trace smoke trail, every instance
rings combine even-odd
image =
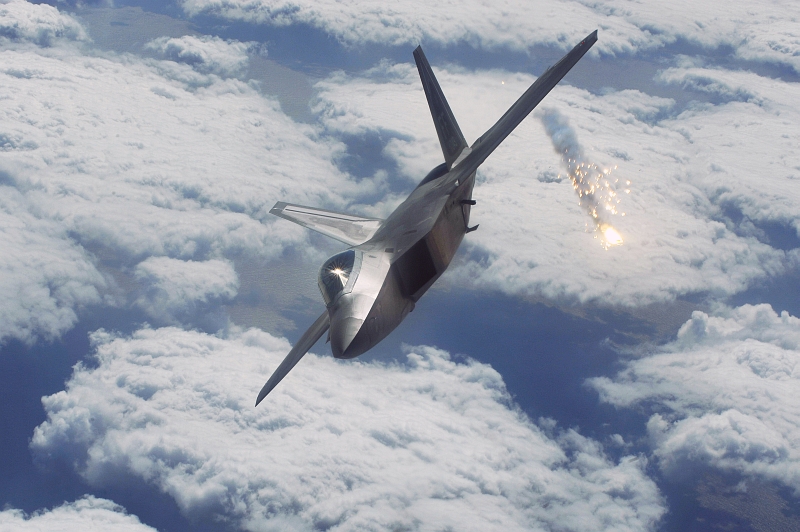
[[[593,219],[595,238],[600,235],[601,244],[607,249],[611,246],[622,244],[622,238],[609,221],[612,216],[618,214],[617,206],[620,201],[614,185],[618,182],[610,177],[611,169],[601,169],[597,165],[586,160],[581,146],[578,141],[574,130],[570,127],[567,119],[557,109],[545,109],[538,115],[543,124],[556,152],[560,154],[579,199],[579,204]]]

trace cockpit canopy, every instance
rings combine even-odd
[[[318,284],[324,300],[328,307],[340,293],[351,291],[359,270],[361,261],[361,253],[357,253],[353,250],[348,250],[337,254],[328,259],[322,266],[319,273]]]

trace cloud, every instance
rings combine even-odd
[[[15,42],[30,42],[43,46],[52,46],[58,41],[85,41],[89,40],[81,24],[71,16],[61,13],[54,7],[44,4],[38,4],[30,3],[24,0],[11,0],[0,4],[0,43],[4,40]]]
[[[724,12],[714,5],[698,3],[687,0],[665,4],[643,2],[634,4],[621,0],[602,0],[598,2],[579,2],[591,5],[595,12],[612,18],[620,17],[633,26],[649,33],[657,41],[682,39],[709,49],[722,48],[731,48],[737,56],[743,59],[783,64],[800,73],[800,32],[793,22],[800,13],[797,3],[785,0],[758,2],[737,1],[728,3]]]
[[[0,216],[11,217],[0,232],[0,249],[18,251],[0,256],[0,274],[2,291],[0,338],[15,337],[27,340],[57,335],[75,324],[76,312],[89,304],[115,305],[125,301],[123,292],[131,290],[131,271],[147,257],[167,257],[184,261],[221,260],[225,257],[270,259],[288,246],[305,242],[307,235],[302,229],[275,219],[267,211],[279,200],[343,209],[363,194],[374,195],[379,186],[369,182],[357,183],[333,164],[345,147],[337,140],[320,134],[319,128],[294,122],[280,110],[279,104],[245,82],[200,72],[183,63],[124,55],[90,53],[56,43],[50,48],[6,42],[0,74],[0,88],[5,98],[0,120]],[[234,57],[244,44],[211,39],[177,40],[187,50],[198,43],[228,51],[225,59],[210,53],[202,59],[211,71],[235,67]],[[31,9],[58,15],[52,7],[23,3]],[[12,2],[0,8],[21,10],[25,7]],[[32,265],[44,265],[31,272]]]
[[[625,244],[606,251],[593,239],[591,220],[582,210],[569,180],[559,180],[557,174],[567,174],[559,153],[555,153],[541,122],[529,116],[480,169],[474,196],[479,203],[472,211],[472,223],[480,223],[480,229],[465,239],[474,259],[456,269],[457,281],[518,295],[542,296],[555,300],[637,306],[704,291],[722,297],[739,292],[758,280],[788,271],[795,262],[800,239],[783,246],[769,235],[774,227],[796,229],[800,216],[800,189],[791,185],[800,163],[800,148],[790,144],[799,115],[791,104],[794,85],[748,73],[703,69],[703,75],[726,78],[704,87],[726,94],[741,94],[744,86],[752,96],[716,104],[693,104],[683,111],[674,101],[631,90],[592,93],[562,84],[549,95],[538,112],[555,112],[569,121],[571,132],[583,148],[583,160],[609,172],[610,187],[621,198],[616,215],[606,220],[620,231]],[[414,66],[383,64],[356,77],[338,73],[317,84],[318,99],[314,107],[327,129],[349,135],[378,134],[387,141],[382,154],[396,162],[398,175],[415,183],[442,158]],[[533,76],[502,71],[469,71],[450,66],[436,73],[468,141],[476,138],[489,128],[533,81]],[[679,83],[700,68],[680,65],[663,73],[664,82]]]
[[[256,392],[290,347],[286,341],[259,331],[234,332],[227,338],[167,328],[140,331],[128,338],[95,332],[97,367],[78,366],[64,391],[43,399],[49,418],[35,430],[31,446],[38,460],[66,460],[94,487],[123,482],[127,475],[137,476],[173,497],[186,516],[199,519],[218,514],[247,530],[382,529],[532,530],[559,528],[587,530],[638,530],[654,528],[665,509],[657,488],[644,472],[646,460],[628,455],[615,464],[605,455],[600,445],[572,430],[559,431],[553,422],[543,422],[546,432],[531,423],[512,403],[500,376],[489,366],[469,360],[456,364],[446,352],[427,347],[409,348],[405,364],[343,362],[310,354],[259,408],[252,408]]]
[[[800,410],[796,399],[800,390],[800,319],[785,312],[778,314],[767,304],[729,309],[723,308],[711,315],[698,311],[681,328],[675,341],[627,363],[625,369],[612,378],[592,378],[588,383],[599,392],[602,400],[621,408],[642,408],[651,413],[647,428],[653,451],[662,470],[671,475],[703,465],[780,482],[800,494]]]
[[[215,74],[233,75],[246,59],[245,44],[206,36],[155,40],[153,45],[176,61],[144,59],[129,55],[88,55],[56,39],[48,49],[6,42],[0,85],[9,98],[0,122],[0,170],[9,193],[22,194],[13,212],[54,225],[47,238],[62,238],[74,268],[36,276],[8,276],[7,293],[41,293],[28,315],[4,302],[10,322],[2,334],[27,339],[56,336],[74,323],[75,311],[89,304],[120,302],[137,264],[154,255],[195,262],[246,256],[269,258],[308,237],[303,229],[269,219],[268,210],[278,199],[385,216],[402,198],[386,172],[376,172],[374,179],[353,180],[335,165],[346,156],[339,138],[377,133],[388,140],[383,154],[411,186],[442,158],[413,67],[384,64],[358,76],[336,74],[318,84],[317,111],[324,129],[295,123],[247,83]],[[719,100],[715,105],[698,105],[679,114],[672,101],[633,91],[595,95],[561,86],[545,102],[567,117],[592,161],[601,166],[621,165],[614,175],[635,183],[621,208],[630,217],[618,227],[626,244],[608,254],[586,242],[585,221],[550,149],[540,125],[529,119],[482,168],[474,216],[482,229],[468,238],[478,262],[469,262],[458,275],[477,286],[556,299],[636,305],[707,291],[722,296],[742,291],[756,280],[781,273],[797,261],[797,239],[775,237],[797,234],[800,200],[792,183],[800,174],[800,155],[792,140],[797,117],[793,85],[748,73],[709,68],[685,57],[658,77],[661,83],[677,84]],[[439,75],[468,139],[478,138],[532,80],[531,76],[500,71],[468,72],[451,66]],[[63,16],[49,7],[15,2],[2,8],[36,11]],[[83,294],[66,297],[49,287],[74,281]],[[8,234],[8,242],[32,237]],[[21,27],[23,16],[6,18]]]
[[[205,262],[183,261],[166,257],[150,257],[136,266],[135,276],[144,288],[136,303],[151,317],[163,323],[176,324],[188,322],[200,312],[209,312],[221,303],[230,301],[236,296],[239,285],[238,279],[232,264],[226,261],[212,259]]]
[[[342,72],[337,72],[316,84],[317,97],[312,104],[312,108],[325,128],[333,134],[361,137],[371,132],[377,132],[387,143],[383,153],[398,162],[399,175],[408,178],[408,184],[415,184],[434,166],[440,164],[441,152],[422,89],[415,71],[407,64],[392,65],[385,62],[357,76],[349,76]]]
[[[0,284],[0,341],[12,336],[30,344],[38,337],[53,339],[73,326],[77,320],[77,311],[87,306],[101,304],[104,300],[102,294],[108,286],[107,280],[96,268],[90,255],[70,239],[65,228],[56,221],[37,214],[23,194],[0,181]]]
[[[792,140],[796,132],[796,120],[800,118],[795,102],[800,93],[796,84],[768,78],[750,72],[725,70],[697,65],[685,60],[679,66],[665,70],[658,76],[662,81],[705,92],[722,100],[718,105],[699,105],[666,122],[666,126],[684,136],[691,147],[689,152],[697,162],[691,181],[702,189],[715,204],[723,208],[731,208],[746,219],[739,222],[739,231],[746,231],[748,222],[772,222],[791,229],[796,235],[800,235],[800,218],[797,213],[800,203],[795,184],[800,178],[800,150]],[[758,228],[751,228],[755,235]],[[800,246],[800,241],[792,246]]]
[[[141,523],[137,517],[126,513],[124,509],[111,501],[90,496],[86,496],[78,501],[67,503],[48,511],[39,511],[29,515],[19,510],[11,509],[6,509],[0,512],[0,529],[21,532],[38,532],[44,530],[51,532],[106,532],[110,530],[117,532],[152,532],[154,529]]]
[[[597,26],[597,13],[591,8],[576,2],[550,1],[543,5],[524,2],[505,2],[502,6],[449,1],[436,3],[408,1],[389,4],[377,1],[362,2],[325,0],[318,2],[289,1],[269,2],[261,0],[182,0],[180,4],[189,16],[212,15],[230,19],[281,26],[293,24],[306,24],[323,30],[348,43],[381,43],[397,45],[433,42],[452,44],[466,42],[474,46],[491,48],[504,47],[524,51],[537,44],[555,45],[561,48],[570,48]],[[619,17],[604,17],[605,38],[599,46],[608,51],[631,51],[638,47],[646,47],[654,40],[652,36]],[[570,25],[564,24],[562,10],[569,10]]]
[[[800,73],[800,33],[793,21],[800,13],[797,4],[788,0],[756,3],[741,1],[728,3],[723,14],[716,5],[685,1],[669,3],[632,3],[621,0],[591,1],[549,0],[545,2],[506,1],[489,5],[478,1],[462,2],[429,2],[409,1],[398,3],[341,1],[193,0],[182,0],[181,4],[188,15],[210,14],[229,19],[276,25],[305,24],[321,29],[348,43],[381,43],[397,45],[435,42],[450,45],[466,42],[473,46],[485,48],[503,47],[525,51],[542,44],[568,49],[595,27],[601,30],[601,38],[596,48],[604,53],[619,54],[640,53],[680,41],[687,41],[715,53],[720,48],[731,47],[741,59],[783,64]]]
[[[165,58],[176,62],[189,64],[200,72],[216,74],[225,77],[235,76],[243,74],[248,65],[248,50],[252,47],[252,43],[244,43],[237,41],[227,41],[215,36],[197,36],[188,35],[174,38],[160,37],[148,43],[145,48],[153,50]]]

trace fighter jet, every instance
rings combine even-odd
[[[280,202],[269,212],[347,244],[350,248],[326,260],[319,272],[318,283],[326,309],[298,341],[261,390],[256,401],[256,407],[328,330],[333,357],[347,359],[361,355],[376,345],[395,329],[414,308],[416,303],[448,267],[465,235],[478,227],[469,225],[471,208],[477,203],[472,198],[476,170],[597,41],[596,29],[556,63],[546,70],[491,128],[470,146],[466,141],[420,46],[413,53],[444,157],[444,162],[431,170],[402,204],[384,220]]]

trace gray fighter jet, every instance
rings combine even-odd
[[[261,390],[256,401],[256,406],[263,400],[329,328],[329,339],[334,357],[348,359],[363,354],[382,340],[401,323],[422,296],[448,267],[465,234],[478,228],[469,226],[470,209],[476,203],[472,198],[476,170],[497,147],[555,86],[598,40],[595,30],[555,64],[546,70],[492,127],[469,147],[420,46],[413,53],[443,153],[445,162],[431,170],[404,202],[385,220],[370,218],[280,202],[276,204],[271,213],[343,242],[351,247],[329,259],[320,268],[318,284],[327,308],[298,341]]]

